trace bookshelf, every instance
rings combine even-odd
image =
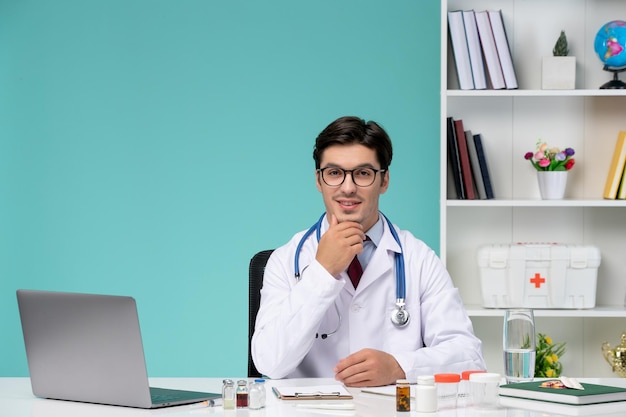
[[[608,21],[626,18],[626,2],[619,0],[443,0],[441,16],[441,89],[440,254],[461,294],[477,334],[483,341],[485,358],[490,371],[503,372],[501,346],[503,310],[481,308],[480,280],[476,257],[478,246],[494,243],[545,241],[598,246],[603,257],[598,272],[596,308],[588,310],[539,310],[535,312],[538,332],[547,333],[556,341],[567,341],[567,352],[562,359],[565,375],[592,377],[615,377],[601,353],[601,342],[619,343],[620,334],[626,330],[626,255],[626,200],[603,200],[602,194],[618,132],[626,129],[626,90],[599,90],[599,86],[611,79],[612,75],[602,70],[602,64],[593,50],[593,41],[599,28]],[[447,11],[469,9],[502,11],[519,86],[518,90],[459,90],[454,60],[448,39]],[[449,116],[463,120],[465,128],[482,135],[495,195],[495,200],[457,200],[448,169],[446,120]],[[549,201],[540,199],[535,171],[523,157],[525,152],[533,151],[538,137],[554,146],[571,147],[576,151],[576,166],[570,171],[565,200]],[[576,90],[541,90],[541,59],[550,53],[562,29],[567,33],[571,56],[576,56]]]

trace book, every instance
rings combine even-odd
[[[475,134],[473,138],[475,145],[485,189],[486,199],[494,199],[495,197],[491,180],[488,167],[486,156],[483,145],[482,140],[482,134]]]
[[[501,10],[488,12],[493,34],[500,63],[505,83],[507,89],[518,89],[518,84],[512,60],[512,56],[505,29]]]
[[[472,171],[472,175],[476,188],[477,193],[479,199],[487,199],[486,194],[483,177],[482,174],[474,139],[471,130],[467,130],[465,133],[466,140],[469,157]]]
[[[474,10],[466,10],[462,12],[469,55],[474,85],[474,89],[486,89],[487,85],[485,71],[483,61],[481,46],[475,19]]]
[[[466,199],[471,200],[476,199],[474,188],[475,187],[471,170],[471,166],[465,134],[464,128],[462,120],[458,119],[459,120],[454,120],[458,150],[460,158],[462,179],[465,192]]]
[[[620,183],[617,194],[616,199],[622,200],[626,199],[626,163],[625,165]]]
[[[608,173],[603,193],[603,197],[606,199],[615,199],[617,195],[618,190],[623,174],[626,161],[626,131],[620,131],[616,143]]]
[[[349,391],[342,385],[336,384],[331,385],[313,386],[301,386],[297,387],[291,386],[284,386],[272,387],[272,390],[276,397],[283,400],[344,400],[353,398]]]
[[[582,405],[603,403],[621,401],[626,401],[626,388],[611,386],[586,383],[582,383],[584,390],[564,388],[540,387],[544,381],[534,381],[530,382],[526,382],[501,385],[499,389],[500,396],[521,398],[535,400],[576,405]]]
[[[448,24],[452,49],[457,71],[457,75],[460,89],[465,90],[474,89],[471,66],[463,18],[462,11],[448,11]]]
[[[453,179],[457,197],[457,199],[464,199],[466,198],[461,175],[460,155],[459,155],[455,129],[453,117],[447,117],[447,135],[448,147],[449,163],[451,167]]]
[[[487,11],[475,11],[475,17],[478,31],[484,57],[489,76],[489,80],[493,89],[505,89],[506,86],[497,50],[494,36],[492,30],[489,16]]]

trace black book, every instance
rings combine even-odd
[[[458,199],[466,199],[466,196],[462,179],[462,175],[460,157],[455,131],[454,120],[452,117],[447,117],[447,132],[448,150],[449,162],[452,169],[455,188]]]
[[[480,167],[480,171],[482,175],[487,200],[488,199],[493,199],[495,198],[488,168],[485,154],[482,142],[481,134],[475,134],[473,137]]]

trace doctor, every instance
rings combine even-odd
[[[410,233],[394,226],[379,210],[379,197],[388,190],[390,175],[388,170],[392,157],[392,144],[386,132],[375,122],[347,116],[337,119],[325,128],[316,139],[314,151],[316,185],[323,198],[326,213],[309,229],[298,233],[285,245],[275,250],[267,262],[261,294],[261,303],[252,340],[252,356],[258,370],[271,378],[332,377],[348,386],[377,386],[390,384],[403,377],[415,381],[418,375],[485,369],[480,340],[476,338],[458,292],[440,260],[429,247]],[[356,258],[360,261],[363,276],[351,278]]]

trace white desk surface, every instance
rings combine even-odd
[[[149,410],[52,400],[33,397],[29,378],[0,378],[0,416],[5,417],[146,417],[157,415],[169,417],[210,415],[216,417],[316,417],[333,416],[378,417],[530,417],[581,416],[624,417],[626,413],[626,402],[581,406],[562,405],[536,401],[508,399],[512,400],[506,407],[502,405],[496,410],[481,410],[471,407],[442,410],[436,413],[418,413],[414,411],[401,413],[395,412],[395,397],[364,393],[357,389],[349,388],[353,395],[354,410],[325,410],[296,408],[295,402],[278,400],[271,392],[271,386],[298,386],[335,384],[332,379],[267,380],[267,407],[261,410],[238,409],[234,410],[223,410],[221,406],[212,408],[193,408],[189,406],[180,406],[154,410]],[[151,378],[150,382],[152,386],[214,392],[221,392],[222,378]],[[626,387],[626,379],[614,378],[585,378],[582,382],[587,382]]]

